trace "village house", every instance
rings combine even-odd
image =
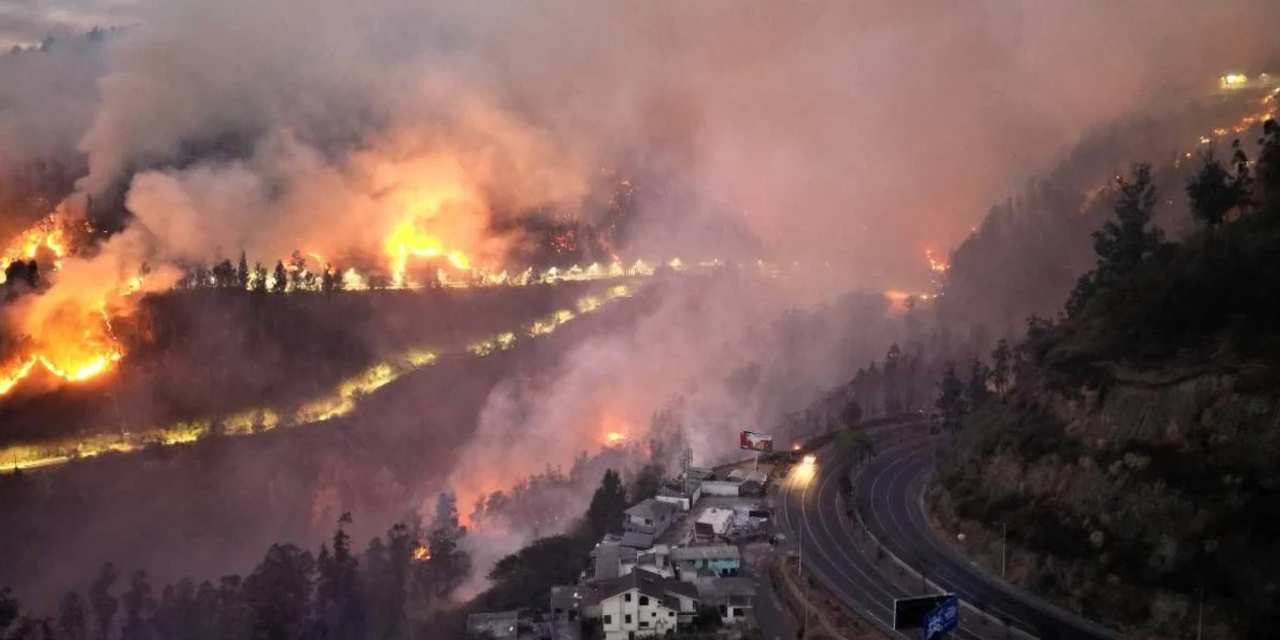
[[[652,535],[656,538],[668,529],[674,520],[674,514],[679,508],[675,505],[653,499],[647,499],[632,506],[625,510],[623,527],[625,531]]]
[[[696,584],[701,604],[715,608],[723,624],[733,624],[747,620],[753,612],[756,588],[751,579],[743,577],[727,577],[701,581]]]
[[[664,634],[677,628],[680,624],[690,622],[696,614],[698,605],[697,590],[694,586],[641,569],[635,569],[627,576],[602,584],[600,588],[600,616],[606,640],[631,640],[639,637]]]
[[[671,564],[675,566],[681,580],[692,582],[698,575],[731,576],[738,575],[742,567],[740,550],[736,547],[727,545],[682,547],[671,549],[669,556]]]

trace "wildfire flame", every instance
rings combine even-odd
[[[948,270],[950,265],[944,260],[936,258],[931,250],[925,249],[925,255],[931,271],[938,273],[944,273]]]
[[[414,549],[413,556],[414,561],[422,562],[430,560],[431,556],[429,548],[425,545],[420,544]]]
[[[8,394],[21,382],[37,371],[44,371],[66,382],[82,382],[96,377],[112,368],[123,356],[123,351],[113,335],[106,300],[88,301],[74,299],[57,305],[31,325],[20,355],[0,367],[0,396]],[[68,252],[66,226],[62,218],[56,213],[47,217],[12,241],[2,254],[3,267],[15,261],[36,260],[45,251],[53,257],[52,268],[57,269]],[[127,295],[137,283],[130,281],[121,295]],[[5,277],[0,273],[0,283]]]
[[[35,260],[43,248],[54,256],[54,268],[59,267],[61,259],[66,256],[68,250],[65,227],[60,217],[52,214],[10,242],[0,258],[3,262],[0,266],[0,270],[16,261],[26,261]],[[0,272],[0,283],[6,282],[6,276]]]
[[[617,432],[610,432],[606,434],[606,438],[607,443],[612,444],[617,444],[622,442],[626,440],[627,436],[623,433]]]
[[[448,251],[440,239],[424,232],[420,229],[416,218],[410,218],[399,223],[386,238],[385,248],[391,262],[390,267],[395,284],[404,284],[409,257],[426,258],[445,257],[453,267],[462,270],[471,269],[470,261],[462,251]]]

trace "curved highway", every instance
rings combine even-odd
[[[961,554],[935,536],[925,517],[922,499],[924,486],[931,469],[933,442],[919,439],[889,448],[863,466],[855,478],[856,505],[861,521],[886,549],[943,590],[957,593],[962,602],[975,606],[1020,631],[1045,640],[1117,640],[1118,634],[1019,590],[977,568]],[[781,489],[780,521],[798,541],[804,567],[839,600],[868,616],[887,632],[892,623],[893,599],[923,594],[919,585],[910,592],[886,576],[853,545],[856,528],[840,507],[838,488],[842,466],[830,448],[819,454],[817,464],[807,470],[797,467]],[[975,624],[976,615],[964,615],[956,638],[1005,638],[1004,624]]]
[[[920,631],[900,633],[892,630],[894,599],[922,595],[920,588],[909,590],[884,576],[873,560],[852,544],[853,526],[838,505],[839,484],[833,457],[829,449],[820,455],[815,465],[796,465],[781,487],[777,509],[781,525],[795,543],[805,573],[818,581],[830,595],[871,622],[890,637],[917,640]],[[981,640],[988,637],[972,630],[963,622],[953,636],[959,640]],[[988,634],[992,640],[1003,635]]]

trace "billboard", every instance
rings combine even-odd
[[[953,598],[954,593],[894,599],[894,610],[893,629],[898,630],[918,628],[923,628],[926,622],[925,617],[932,613],[947,601]]]
[[[957,597],[953,596],[943,602],[936,608],[924,616],[923,625],[925,631],[924,640],[935,640],[943,636],[957,626],[959,618],[959,602]]]
[[[740,434],[740,449],[751,450],[762,452],[773,452],[773,436],[744,430]]]

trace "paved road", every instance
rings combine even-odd
[[[932,465],[934,442],[922,440],[916,445],[909,444],[888,449],[864,466],[859,475],[856,488],[858,512],[864,524],[891,552],[945,590],[957,593],[963,601],[980,606],[991,614],[1018,629],[1045,640],[1115,640],[1119,635],[1011,586],[979,569],[949,545],[935,536],[924,515],[922,495]],[[807,521],[817,530],[836,512],[835,495],[820,491],[816,510],[807,512]],[[820,475],[824,486],[829,478],[838,477],[839,467],[828,452]],[[834,553],[838,542],[827,537],[824,551]]]
[[[838,505],[838,478],[831,452],[819,454],[818,463],[812,467],[796,466],[779,491],[777,508],[781,526],[797,545],[804,571],[818,580],[830,594],[845,605],[859,612],[892,638],[918,640],[920,632],[916,631],[903,635],[892,630],[894,599],[919,595],[924,592],[919,588],[910,591],[884,576],[874,562],[853,547],[850,540],[852,524]],[[971,624],[965,624],[952,636],[959,640],[974,640],[1004,638],[1003,629],[997,634],[991,629],[970,630]]]

